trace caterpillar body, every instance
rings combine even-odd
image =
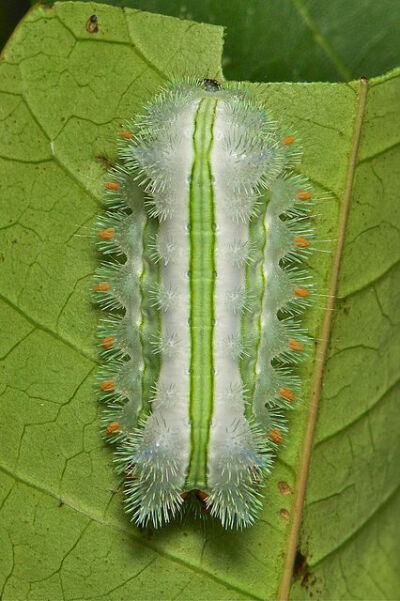
[[[105,405],[102,421],[103,437],[116,445],[116,463],[125,477],[126,508],[138,525],[163,526],[183,508],[194,507],[219,519],[225,528],[242,528],[253,524],[262,504],[262,486],[287,431],[285,413],[299,397],[301,384],[295,368],[306,352],[307,334],[300,321],[311,300],[312,280],[303,265],[313,246],[309,214],[313,196],[307,179],[293,172],[302,155],[293,133],[282,131],[266,110],[250,100],[244,89],[207,80],[177,84],[163,91],[133,122],[127,123],[120,135],[118,164],[110,170],[105,193],[107,212],[97,220],[96,239],[104,260],[95,274],[94,295],[108,315],[100,323],[99,336],[104,362],[99,375],[100,396]]]

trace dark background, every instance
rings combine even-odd
[[[0,0],[0,49],[3,47],[13,30],[30,6],[29,0]]]

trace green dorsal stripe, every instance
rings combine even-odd
[[[190,399],[189,416],[191,424],[191,452],[186,484],[188,489],[201,489],[207,486],[207,459],[214,400],[214,377],[213,354],[215,266],[215,221],[214,196],[210,158],[213,141],[213,129],[217,100],[210,98],[200,100],[197,112],[193,137],[194,157],[189,190],[190,242],[190,332],[191,336],[190,387]]]

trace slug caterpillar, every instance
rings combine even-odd
[[[104,360],[98,385],[104,406],[102,431],[106,439],[116,445],[116,464],[126,480],[126,508],[138,525],[162,526],[186,506],[217,517],[225,528],[243,528],[253,523],[260,508],[262,487],[277,451],[287,433],[285,413],[299,397],[300,382],[294,368],[304,355],[308,337],[299,320],[310,302],[312,283],[302,264],[312,250],[312,230],[307,219],[313,198],[307,180],[292,171],[302,156],[293,134],[282,132],[266,110],[252,103],[241,86],[221,86],[213,80],[182,84],[165,89],[120,135],[118,165],[111,169],[106,187],[107,213],[98,220],[96,234],[98,247],[105,259],[97,271],[94,295],[108,315],[100,324],[100,343]],[[138,185],[144,191],[145,199],[136,193]]]

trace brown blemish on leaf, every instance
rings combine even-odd
[[[89,18],[86,23],[86,31],[91,34],[99,32],[98,19],[97,15],[93,14],[89,17]]]
[[[306,558],[300,551],[301,550],[297,550],[294,563],[293,570],[293,578],[295,579],[304,574],[308,569]]]
[[[285,481],[281,481],[277,484],[279,492],[283,495],[287,495],[291,494],[292,490],[289,484]]]
[[[297,580],[301,579],[300,584],[308,593],[311,598],[314,592],[319,596],[323,593],[320,591],[312,591],[315,587],[317,580],[316,576],[310,572],[306,557],[297,549],[293,571],[293,579]]]
[[[287,509],[282,508],[279,512],[279,514],[283,520],[289,521],[290,517],[290,515]]]
[[[307,570],[301,581],[301,586],[308,591],[310,597],[314,596],[311,589],[315,586],[317,579],[315,575],[308,571]]]
[[[103,155],[100,154],[95,156],[95,160],[100,163],[104,166],[106,170],[110,170],[113,166],[113,164],[108,158]]]

